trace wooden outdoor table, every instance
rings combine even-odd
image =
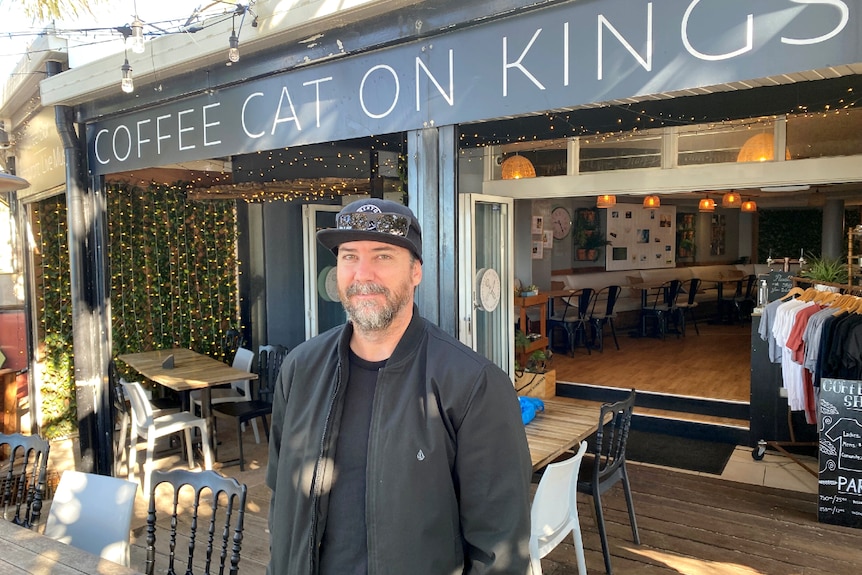
[[[55,540],[7,521],[0,519],[0,547],[3,551],[0,555],[0,573],[8,575],[140,575],[140,572]]]
[[[183,348],[170,349],[119,355],[119,359],[145,377],[159,384],[178,392],[201,390],[202,416],[207,419],[211,440],[213,440],[213,454],[217,459],[216,443],[214,439],[214,423],[211,399],[211,387],[241,380],[254,380],[258,378],[257,374],[238,369],[205,355]],[[161,365],[170,355],[174,355],[174,367],[166,368]]]
[[[597,431],[600,412],[600,404],[589,405],[570,401],[561,398],[543,399],[545,410],[537,413],[535,418],[525,426],[526,435],[530,451],[533,471],[537,471]]]

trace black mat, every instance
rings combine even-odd
[[[629,461],[646,463],[718,475],[722,473],[735,447],[731,444],[700,440],[658,433],[653,433],[636,430],[630,430],[626,451],[626,457]]]

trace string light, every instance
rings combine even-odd
[[[143,23],[136,15],[131,25],[130,46],[133,52],[139,54],[144,53],[145,49],[143,33]]]
[[[134,92],[134,85],[132,73],[132,69],[129,64],[127,56],[124,61],[124,63],[121,67],[121,72],[122,76],[121,81],[121,90],[125,93],[129,94]]]

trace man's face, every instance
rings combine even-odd
[[[342,243],[338,248],[337,263],[337,275],[339,296],[348,316],[357,328],[366,331],[384,331],[405,308],[412,309],[414,288],[421,282],[422,269],[420,263],[413,258],[410,251],[399,246],[373,241],[357,241]]]

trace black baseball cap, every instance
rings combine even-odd
[[[409,208],[399,203],[388,200],[371,198],[354,201],[343,208],[336,216],[336,227],[317,231],[317,239],[322,245],[337,255],[338,245],[346,242],[363,240],[381,242],[399,246],[410,250],[422,263],[422,251],[421,228],[417,219]]]

